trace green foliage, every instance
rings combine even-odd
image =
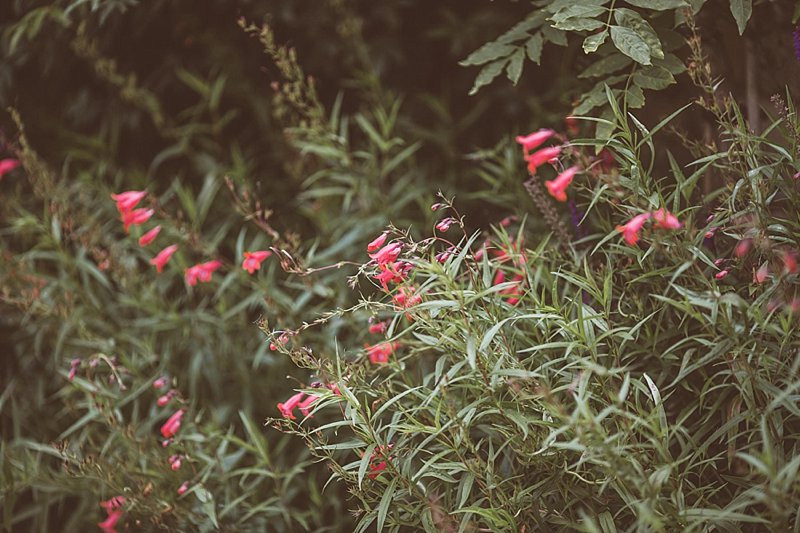
[[[9,531],[87,531],[105,518],[100,502],[125,497],[117,530],[283,531],[798,530],[798,410],[797,273],[791,263],[800,240],[796,178],[800,132],[792,95],[772,97],[778,112],[757,132],[723,89],[704,53],[703,40],[716,19],[748,38],[768,24],[765,2],[546,0],[523,6],[480,3],[457,8],[415,0],[395,5],[326,0],[313,9],[267,0],[144,2],[133,0],[60,0],[46,4],[14,0],[2,6],[0,96],[3,105],[0,156],[22,163],[0,180],[0,350],[7,354],[0,367],[0,523]],[[529,130],[554,126],[563,164],[581,168],[569,189],[571,217],[546,194],[546,164],[520,188],[524,167],[512,136]],[[124,232],[111,193],[147,190],[140,206],[155,211],[151,219]],[[364,247],[383,231],[403,248],[398,264],[369,260]],[[617,227],[642,214],[650,214],[637,247],[623,242]],[[216,259],[222,264],[208,282],[191,283],[187,269]],[[179,248],[159,274],[150,261],[170,243]],[[244,253],[272,253],[253,274],[243,268]],[[683,228],[659,229],[655,212],[674,212]],[[671,101],[661,92],[645,106],[645,93],[678,85]],[[158,223],[162,230],[150,246],[136,240]],[[470,72],[455,65],[481,68],[467,99]],[[174,413],[184,413],[177,431],[163,425]],[[509,27],[498,39],[477,48],[476,43]],[[570,106],[574,115],[562,135],[561,123]],[[309,403],[290,409],[293,393]],[[491,83],[503,74],[517,87]]]

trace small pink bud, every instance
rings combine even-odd
[[[388,232],[383,232],[383,233],[370,242],[367,247],[367,252],[373,252],[383,246],[386,241],[388,236]]]
[[[165,377],[160,377],[153,382],[153,388],[157,389],[161,389],[165,387],[167,383],[167,378]]]
[[[151,243],[157,236],[161,230],[161,226],[158,225],[141,236],[138,241],[139,246],[143,247]]]
[[[188,482],[183,482],[177,490],[177,495],[182,495],[187,492],[189,484]]]
[[[729,271],[727,270],[722,270],[715,275],[716,280],[720,280],[724,278],[728,275]]]

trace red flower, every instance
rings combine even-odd
[[[657,228],[666,229],[680,229],[682,226],[681,222],[677,218],[677,217],[665,209],[662,209],[652,212],[653,219]]]
[[[407,308],[416,305],[421,302],[421,296],[415,293],[414,287],[400,287],[397,293],[393,296],[393,301],[398,308]]]
[[[734,254],[737,258],[741,258],[747,255],[752,247],[753,240],[751,238],[747,238],[740,241],[737,244],[734,250]]]
[[[398,283],[406,279],[408,271],[413,267],[410,263],[402,262],[396,262],[392,264],[379,264],[379,273],[373,276],[373,278],[378,280],[381,284],[384,290],[388,291],[388,282]]]
[[[158,273],[162,272],[163,268],[170,259],[173,254],[178,250],[178,246],[174,244],[166,247],[157,254],[154,258],[150,260],[150,263],[156,267]]]
[[[303,416],[308,417],[312,406],[319,398],[318,396],[309,395],[307,398],[297,404],[297,408],[298,407]]]
[[[217,260],[213,260],[208,262],[197,264],[187,269],[185,275],[186,282],[191,286],[195,286],[198,280],[201,282],[210,282],[212,277],[213,272],[217,270],[223,264]]]
[[[372,364],[387,363],[391,354],[392,354],[398,345],[397,343],[383,342],[372,346],[366,346],[369,359]]]
[[[4,159],[0,161],[0,179],[2,179],[4,175],[10,172],[21,164],[17,159]]]
[[[764,262],[759,268],[756,272],[754,276],[754,283],[760,284],[764,282],[768,278],[769,274],[769,267],[767,262]]]
[[[526,136],[517,136],[515,139],[518,144],[522,145],[524,151],[526,156],[532,150],[538,147],[548,140],[555,132],[551,129],[541,129]]]
[[[782,256],[783,260],[784,266],[787,272],[792,274],[797,273],[798,269],[798,265],[796,257],[793,253],[788,251],[784,251]]]
[[[154,213],[153,209],[140,208],[140,209],[131,210],[122,212],[121,219],[123,222],[125,232],[128,233],[131,225],[138,225],[142,224],[150,219]]]
[[[161,230],[161,226],[158,225],[141,236],[138,241],[140,247],[143,247],[151,243],[157,236]]]
[[[277,406],[283,417],[291,419],[295,419],[293,412],[294,408],[299,404],[305,395],[306,394],[301,392],[295,394],[288,399],[285,403],[278,403]]]
[[[573,166],[561,172],[554,180],[545,182],[546,187],[552,196],[557,200],[564,203],[567,199],[566,192],[567,188],[573,180],[574,176],[579,170],[578,166]]]
[[[367,249],[368,252],[372,252],[383,246],[388,236],[388,232],[384,232],[368,244]]]
[[[105,533],[116,533],[114,527],[122,516],[124,512],[120,509],[118,510],[109,512],[106,519],[102,522],[98,523],[97,526]]]
[[[273,253],[270,251],[257,251],[255,252],[244,252],[244,260],[242,264],[242,268],[248,271],[249,274],[253,274],[255,270],[259,270],[262,262]]]
[[[457,220],[451,217],[449,217],[442,220],[438,223],[436,224],[435,228],[441,232],[446,232],[453,223]]]
[[[181,425],[181,420],[184,414],[185,410],[183,409],[179,409],[163,424],[160,430],[163,437],[168,438],[175,436],[179,430]]]
[[[561,146],[554,146],[541,149],[526,157],[525,158],[528,163],[528,169],[531,174],[535,174],[538,167],[547,162],[555,163],[561,152]]]
[[[638,241],[639,237],[639,233],[646,222],[651,217],[650,213],[644,213],[634,217],[627,223],[623,226],[617,226],[617,230],[623,233],[624,240],[630,245],[635,245]]]
[[[723,270],[714,275],[717,280],[720,280],[726,277],[729,273],[729,271],[727,270]]]
[[[375,334],[382,334],[387,330],[389,321],[388,320],[369,325],[369,332]]]
[[[375,253],[368,255],[380,265],[384,265],[388,263],[393,263],[398,258],[403,244],[395,242],[387,245],[383,247]]]
[[[107,517],[104,521],[97,524],[99,528],[103,530],[104,533],[116,533],[115,526],[123,514],[122,506],[125,504],[125,498],[121,496],[118,496],[106,501],[100,502],[100,506],[107,510]]]
[[[118,211],[122,214],[132,210],[147,193],[144,191],[127,191],[119,194],[111,194],[112,199],[116,201]]]

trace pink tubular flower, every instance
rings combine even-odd
[[[307,398],[297,404],[297,408],[298,407],[303,416],[308,417],[313,404],[320,398],[317,396],[309,395]]]
[[[567,199],[566,192],[567,187],[571,184],[575,174],[579,171],[579,167],[573,166],[561,172],[554,180],[544,182],[551,195],[557,200],[564,203]]]
[[[198,280],[201,282],[210,282],[212,277],[213,272],[217,270],[223,264],[217,260],[213,260],[208,262],[197,264],[187,269],[185,275],[186,282],[191,286],[195,286]]]
[[[395,242],[382,247],[381,249],[376,252],[368,255],[380,265],[384,265],[388,263],[393,263],[398,258],[403,244]]]
[[[793,274],[798,272],[798,265],[797,260],[794,253],[788,251],[784,251],[782,255],[783,262],[787,273]]]
[[[106,519],[96,525],[105,533],[113,533],[117,532],[114,528],[117,523],[123,515],[122,506],[125,504],[126,500],[123,496],[118,496],[106,501],[100,502],[100,506],[106,509],[107,515]]]
[[[128,191],[118,194],[111,194],[111,198],[115,200],[118,211],[122,214],[132,210],[141,200],[147,194],[146,191]]]
[[[160,273],[162,272],[164,267],[169,261],[171,257],[177,250],[178,246],[174,244],[166,247],[157,254],[154,258],[150,260],[150,264],[156,266],[157,272]]]
[[[754,275],[753,281],[758,284],[763,283],[768,278],[769,274],[769,267],[767,262],[764,262],[759,268]]]
[[[442,232],[446,232],[455,221],[457,220],[451,217],[449,217],[442,220],[435,226],[438,231]]]
[[[254,252],[244,252],[244,260],[242,264],[242,268],[252,274],[261,267],[261,263],[273,253],[270,251],[258,251]]]
[[[161,389],[165,387],[168,381],[166,377],[160,377],[153,382],[152,386],[156,389]]]
[[[373,252],[383,246],[388,236],[388,232],[384,232],[368,244],[367,249],[368,252]]]
[[[158,225],[141,236],[138,241],[139,246],[143,247],[151,243],[157,236],[161,230],[161,226]]]
[[[656,227],[662,229],[669,229],[674,230],[682,228],[682,223],[677,218],[677,217],[665,209],[663,208],[651,213]]]
[[[551,129],[544,129],[544,128],[524,136],[517,136],[515,139],[518,144],[522,145],[524,151],[526,155],[532,150],[537,148],[549,139],[555,132]]]
[[[125,232],[128,233],[130,226],[142,224],[150,219],[154,213],[154,209],[139,208],[141,209],[136,209],[122,212],[121,221],[122,219]]]
[[[541,149],[526,157],[525,158],[528,163],[528,169],[531,174],[535,174],[538,167],[547,162],[553,163],[556,162],[561,152],[561,146],[554,146]]]
[[[105,533],[116,533],[115,526],[123,514],[123,510],[119,509],[114,511],[109,512],[106,519],[102,522],[98,523],[97,526]]]
[[[0,179],[2,179],[4,175],[10,172],[16,168],[20,165],[19,161],[15,159],[4,159],[0,161]]]
[[[415,289],[412,287],[400,287],[397,293],[393,297],[393,302],[395,306],[401,309],[411,307],[420,303],[422,299],[420,295],[415,294]]]
[[[179,487],[177,490],[177,494],[179,495],[183,495],[188,489],[189,483],[187,482],[183,482]]]
[[[738,242],[734,250],[734,255],[738,258],[742,258],[747,255],[752,247],[753,240],[750,238],[745,238]]]
[[[723,270],[715,274],[715,279],[720,280],[726,277],[729,273],[729,271],[727,270]]]
[[[617,230],[623,233],[624,241],[630,245],[636,245],[639,239],[639,233],[648,219],[651,217],[650,213],[645,213],[634,216],[628,223],[623,226],[617,226]]]
[[[158,398],[157,403],[158,407],[163,407],[167,405],[178,393],[176,390],[172,389],[165,394]]]
[[[387,363],[391,354],[393,353],[397,346],[397,343],[383,342],[372,346],[366,346],[368,357],[372,364]]]
[[[369,325],[369,332],[375,334],[380,334],[385,333],[388,327],[388,320]]]
[[[296,406],[300,403],[305,395],[306,394],[301,392],[295,394],[288,399],[285,403],[278,403],[277,406],[283,417],[288,418],[294,420],[295,418],[293,411]]]
[[[178,409],[162,426],[160,431],[163,437],[168,438],[175,436],[179,430],[181,426],[181,420],[184,414],[185,410],[183,409]]]

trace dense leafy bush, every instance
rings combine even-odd
[[[83,531],[99,522],[106,530],[426,530],[431,531],[800,530],[797,313],[798,195],[800,127],[787,79],[760,77],[766,55],[790,59],[792,6],[766,1],[544,1],[531,4],[438,6],[415,0],[383,6],[338,0],[321,2],[312,16],[294,4],[250,1],[195,3],[61,0],[49,3],[8,2],[2,9],[0,95],[4,104],[0,227],[3,367],[0,379],[3,527],[16,531]],[[745,57],[745,79],[726,69],[718,29]],[[481,66],[473,97],[466,96],[472,71],[455,66]],[[525,58],[541,64],[535,76],[523,75]],[[401,31],[412,24],[420,41],[409,43]],[[760,37],[777,20],[787,30]],[[503,72],[517,85],[489,83]],[[543,130],[513,140],[532,125]]]

